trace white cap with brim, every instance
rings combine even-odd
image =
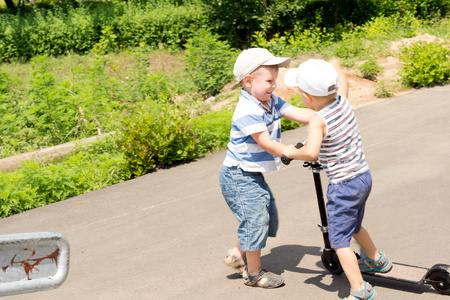
[[[235,63],[233,72],[236,78],[236,81],[239,82],[243,80],[245,76],[251,73],[261,66],[275,66],[284,67],[288,66],[291,60],[290,58],[280,57],[276,57],[267,50],[262,48],[249,48],[251,49],[244,50],[238,57]]]
[[[327,96],[336,93],[339,86],[339,77],[335,68],[329,63],[323,60],[311,59],[303,63],[297,68],[288,70],[285,75],[284,82],[287,86],[294,87],[298,87],[303,91],[313,96]]]

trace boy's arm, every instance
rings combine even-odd
[[[257,142],[259,146],[261,146],[264,150],[273,155],[280,157],[283,155],[283,152],[287,146],[273,140],[272,139],[268,131],[262,131],[264,132],[259,132],[251,134],[252,138]]]
[[[281,116],[283,117],[290,120],[305,124],[309,124],[311,117],[316,113],[312,110],[307,108],[291,107],[284,115]]]
[[[347,99],[348,99],[349,90],[349,86],[348,82],[347,77],[343,71],[343,70],[338,59],[337,58],[333,58],[328,62],[334,66],[338,74],[339,78],[339,86],[338,91],[337,93],[343,96]]]
[[[319,115],[315,114],[311,119],[309,125],[309,131],[307,141],[305,146],[299,149],[296,148],[292,145],[287,146],[282,154],[292,159],[308,161],[309,162],[318,160],[318,157],[323,138],[326,132],[326,126],[323,120]]]

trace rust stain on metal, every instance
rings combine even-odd
[[[59,253],[59,249],[56,249],[55,251],[48,255],[44,257],[38,258],[33,258],[37,251],[26,248],[22,250],[28,251],[32,251],[31,255],[27,258],[25,260],[19,261],[15,261],[17,254],[12,258],[10,265],[11,267],[15,264],[19,264],[23,267],[29,281],[30,279],[30,274],[35,268],[38,272],[39,270],[37,267],[42,261],[46,259],[50,259],[55,262],[57,268],[58,265],[57,260]],[[3,268],[4,273],[9,266],[7,266]]]

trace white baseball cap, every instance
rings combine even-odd
[[[245,76],[256,70],[260,66],[273,66],[277,65],[280,67],[284,67],[288,66],[291,60],[290,58],[280,57],[276,57],[267,50],[262,48],[252,48],[242,51],[237,59],[235,63],[233,72],[236,78],[236,81],[239,82],[243,80]]]
[[[329,63],[323,60],[315,59],[310,59],[301,64],[298,68],[290,69],[285,73],[284,81],[287,86],[294,87],[298,87],[303,91],[313,96],[327,96],[336,93],[339,86],[339,77],[335,68]]]

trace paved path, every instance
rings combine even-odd
[[[70,271],[66,282],[56,290],[5,298],[22,299],[209,299],[337,299],[348,295],[348,284],[344,275],[334,276],[325,271],[320,262],[322,238],[317,225],[319,218],[311,173],[298,161],[266,176],[277,199],[281,224],[278,237],[270,240],[262,255],[263,264],[270,270],[283,275],[287,281],[285,286],[273,290],[245,287],[240,278],[222,264],[221,260],[227,249],[235,243],[237,223],[222,198],[218,184],[218,171],[226,152],[220,152],[187,164],[150,174],[91,193],[0,220],[0,234],[7,234],[40,231],[58,231],[66,236],[71,245]],[[365,225],[380,249],[387,252],[394,261],[426,267],[439,263],[450,264],[450,209],[448,169],[450,165],[450,85],[428,89],[424,89],[376,104],[358,109],[356,113],[361,129],[366,156],[375,182],[366,213]],[[436,293],[432,288],[372,279],[380,299],[450,299]],[[282,133],[284,143],[295,143],[306,136],[306,127]]]

